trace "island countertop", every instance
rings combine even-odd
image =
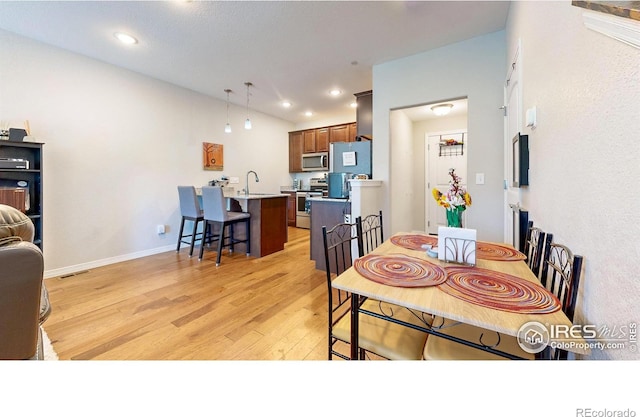
[[[282,198],[282,197],[286,198],[288,196],[285,194],[279,194],[257,193],[250,193],[248,196],[242,193],[238,195],[227,195],[224,197],[240,200],[264,199],[269,198]]]

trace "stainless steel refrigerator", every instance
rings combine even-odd
[[[335,173],[348,173],[352,175],[365,174],[370,178],[372,177],[372,168],[371,141],[362,141],[358,142],[336,142],[330,144],[330,172]]]

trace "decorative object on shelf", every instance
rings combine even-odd
[[[203,169],[208,170],[223,171],[223,145],[203,142]]]
[[[460,156],[464,155],[464,133],[461,134],[461,139],[459,140],[453,138],[449,138],[441,137],[439,144],[439,156]]]
[[[467,192],[466,188],[460,185],[461,179],[455,172],[453,168],[448,171],[451,178],[449,182],[449,190],[445,193],[440,192],[437,188],[432,189],[432,194],[438,204],[446,209],[447,221],[447,227],[462,227],[462,214],[466,209],[466,207],[472,204],[471,195]]]
[[[0,119],[0,140],[8,140],[9,138],[9,123],[4,121],[1,121]]]
[[[224,131],[226,132],[224,133],[231,133],[232,131],[231,126],[229,122],[229,94],[233,91],[230,89],[226,89],[224,90],[227,96],[226,109],[227,115],[227,119]]]
[[[447,103],[443,104],[440,104],[432,106],[431,109],[436,115],[441,116],[447,115],[451,110],[453,106],[453,104]]]
[[[245,129],[247,130],[251,130],[252,128],[252,124],[249,117],[249,98],[250,94],[249,89],[253,84],[250,82],[246,82],[244,83],[247,87],[247,117],[245,121]]]

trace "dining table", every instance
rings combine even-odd
[[[393,235],[370,253],[354,260],[353,266],[332,280],[332,287],[351,293],[351,359],[358,359],[358,326],[360,314],[366,314],[427,332],[429,337],[441,337],[510,359],[523,359],[517,355],[501,351],[499,344],[489,346],[480,341],[470,341],[449,335],[439,330],[436,320],[424,320],[424,327],[400,321],[388,312],[368,311],[361,308],[363,297],[410,309],[426,318],[439,318],[475,326],[491,332],[517,337],[522,327],[529,323],[536,323],[548,329],[572,329],[572,322],[563,311],[557,298],[543,286],[525,262],[526,256],[507,244],[491,242],[477,241],[475,266],[446,262],[428,254],[424,245],[431,245],[434,249],[438,244],[438,237],[419,232],[401,232]],[[589,354],[588,345],[580,335],[571,333],[563,338],[562,349],[578,354]]]

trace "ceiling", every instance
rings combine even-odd
[[[0,29],[24,36],[226,101],[225,89],[231,89],[230,102],[245,108],[247,101],[246,81],[252,82],[249,101],[250,112],[257,111],[295,123],[331,118],[355,117],[355,110],[348,105],[355,100],[353,94],[372,89],[372,66],[474,37],[504,29],[509,6],[509,1],[388,1],[142,1],[138,2],[126,1],[0,1]],[[112,35],[118,31],[129,33],[139,40],[136,45],[123,45]],[[341,96],[331,97],[328,91],[334,88],[342,90]],[[292,102],[290,109],[281,106],[283,99]],[[311,117],[303,115],[308,109],[314,113]]]

